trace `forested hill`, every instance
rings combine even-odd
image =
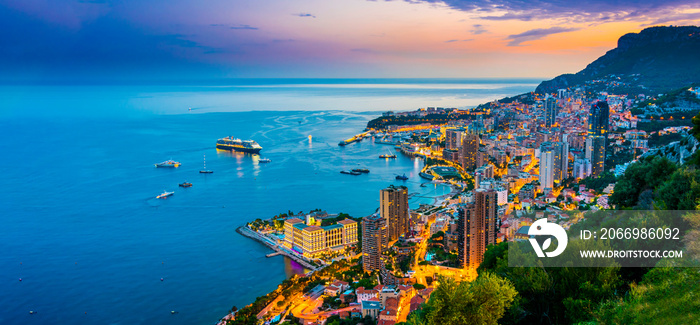
[[[565,74],[541,83],[535,91],[540,94],[555,92],[559,89],[571,87],[611,75],[621,76],[638,85],[642,85],[655,93],[659,93],[686,86],[692,83],[700,81],[700,26],[669,26],[667,27],[653,27],[647,28],[638,33],[629,33],[619,38],[617,48],[611,50],[590,64],[584,69],[575,74]]]

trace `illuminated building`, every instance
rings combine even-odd
[[[471,203],[460,206],[458,210],[457,228],[458,238],[458,259],[459,265],[463,268],[477,268],[483,260],[483,256],[487,246],[496,243],[496,233],[497,199],[497,191],[480,189],[475,191],[475,203]]]
[[[600,101],[592,106],[589,112],[588,121],[588,134],[594,136],[605,136],[609,128],[609,113],[610,109],[606,101]]]
[[[540,163],[539,176],[540,186],[542,190],[555,188],[555,183],[559,184],[562,182],[563,176],[563,167],[566,167],[568,172],[568,167],[567,162],[564,162],[564,151],[567,146],[560,142],[543,142],[540,147]],[[568,156],[568,148],[566,153]]]
[[[545,127],[547,128],[551,128],[555,123],[558,108],[557,106],[556,99],[547,95],[547,96],[544,103],[545,113]]]
[[[386,220],[379,215],[374,214],[363,218],[362,223],[362,252],[363,270],[370,272],[381,269],[381,262],[382,253],[388,248],[388,242]]]
[[[477,268],[483,259],[484,243],[484,232],[483,219],[477,218],[476,207],[474,204],[466,204],[458,208],[457,230],[458,234],[458,258],[459,266],[463,268]]]
[[[408,195],[407,187],[403,186],[396,187],[392,185],[387,188],[380,191],[380,216],[386,220],[388,241],[390,242],[398,240],[400,236],[406,233],[409,228],[409,218]]]
[[[477,153],[479,149],[480,139],[478,134],[474,133],[470,133],[464,136],[460,152],[460,156],[462,164],[462,167],[466,170],[472,170],[476,168],[477,158]]]
[[[295,218],[286,219],[284,224],[285,236],[284,247],[302,254],[306,257],[311,257],[318,253],[331,250],[339,250],[358,243],[358,229],[357,222],[350,219],[344,219],[333,225],[323,226],[306,225],[301,219]]]
[[[479,219],[483,218],[484,230],[484,245],[487,246],[496,243],[496,222],[498,207],[497,203],[498,199],[496,191],[492,190],[476,189],[474,195],[477,215]]]
[[[606,138],[603,136],[591,136],[587,138],[586,147],[585,158],[589,160],[591,164],[591,176],[595,177],[599,175],[604,171],[605,151]]]
[[[448,128],[445,132],[445,149],[450,150],[457,150],[461,147],[462,143],[465,133],[465,128]]]

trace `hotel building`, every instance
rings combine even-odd
[[[285,237],[284,246],[289,249],[301,254],[306,257],[312,257],[319,253],[332,250],[340,250],[350,246],[355,245],[358,241],[358,229],[357,222],[350,219],[344,219],[333,225],[320,227],[306,225],[300,218],[292,218],[285,220],[284,227]]]

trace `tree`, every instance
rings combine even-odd
[[[465,324],[496,324],[513,301],[517,293],[510,281],[490,273],[481,274],[474,282],[456,282],[453,278],[441,277],[438,286],[431,296],[425,308],[425,313],[411,320],[413,324],[420,324],[424,323],[429,325],[448,324],[458,325]]]
[[[696,206],[696,199],[700,197],[700,173],[694,168],[684,167],[675,171],[667,181],[658,188],[657,193],[658,204],[662,209],[671,210],[693,210]]]
[[[637,204],[640,194],[647,189],[655,189],[661,185],[678,167],[672,162],[664,157],[649,157],[645,159],[630,165],[626,170],[625,174],[620,178],[616,184],[614,193],[610,197],[610,203],[628,207],[632,207]]]

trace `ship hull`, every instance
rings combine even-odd
[[[261,148],[245,148],[235,147],[218,144],[217,144],[216,148],[219,149],[233,151],[234,151],[257,154],[261,151]]]

